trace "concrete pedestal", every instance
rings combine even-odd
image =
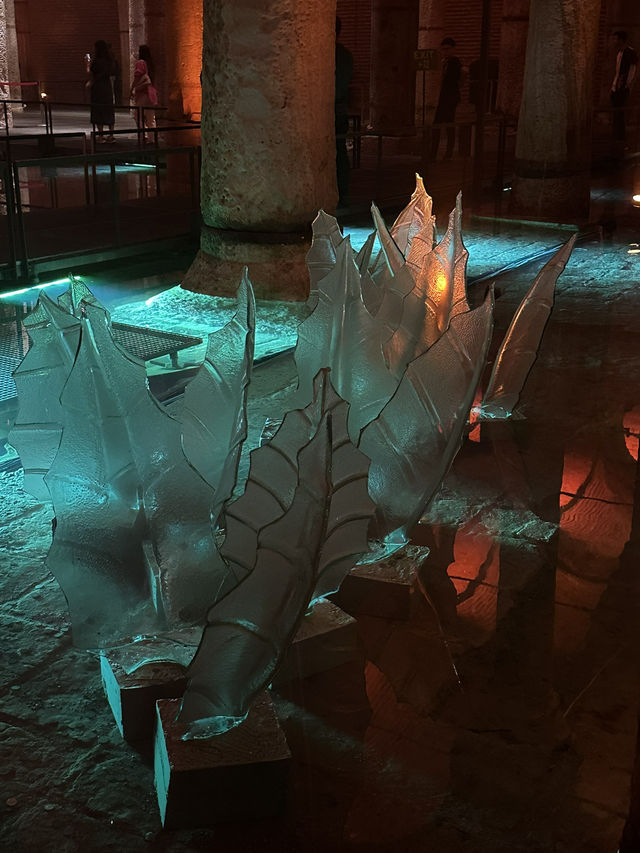
[[[178,698],[182,696],[186,688],[187,681],[185,669],[177,663],[164,662],[148,664],[128,675],[113,657],[103,653],[100,657],[101,677],[106,696],[117,726],[124,739],[136,748],[144,750],[151,742],[155,723],[156,703],[157,699]]]
[[[281,812],[285,804],[287,776],[291,755],[267,692],[259,696],[243,723],[225,733],[209,739],[182,741],[182,731],[174,722],[181,700],[162,700],[157,703],[157,724],[154,753],[155,783],[162,823],[168,829],[207,827],[220,822],[270,817]]]
[[[311,613],[305,616],[293,642],[288,650],[274,679],[274,687],[296,679],[304,679],[364,657],[358,638],[356,620],[330,601],[323,599],[315,604]]]
[[[332,601],[351,615],[367,615],[381,618],[403,620],[408,619],[413,595],[416,566],[426,557],[428,550],[410,546],[384,560],[364,565],[357,565],[345,579],[338,592],[331,596]]]

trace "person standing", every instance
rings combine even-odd
[[[628,45],[628,35],[626,31],[615,31],[613,36],[617,50],[615,74],[611,86],[610,98],[613,109],[612,122],[613,135],[615,140],[624,141],[625,137],[625,107],[629,97],[630,89],[636,74],[638,59],[636,51]]]
[[[135,64],[134,75],[130,91],[130,97],[136,106],[143,109],[136,109],[136,121],[140,130],[149,127],[155,127],[155,114],[153,110],[144,108],[155,107],[158,103],[157,91],[152,82],[154,68],[150,50],[147,45],[140,45],[138,55],[139,57]]]
[[[97,40],[94,46],[94,57],[90,64],[90,78],[86,85],[90,88],[91,116],[91,122],[97,128],[98,136],[96,141],[100,143],[104,142],[115,143],[115,138],[113,134],[115,119],[113,100],[113,91],[111,81],[111,64],[107,42],[103,40]],[[104,125],[109,127],[110,134],[104,139]]]
[[[458,57],[454,55],[456,41],[448,37],[442,40],[440,47],[442,58],[442,70],[439,96],[434,118],[434,126],[432,130],[431,156],[434,161],[437,156],[440,140],[440,128],[436,125],[454,123],[457,105],[460,101],[460,82],[462,70],[462,65]],[[447,127],[447,140],[445,154],[447,159],[452,156],[455,143],[455,127]]]

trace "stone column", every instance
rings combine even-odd
[[[511,0],[503,8],[500,35],[499,74],[496,106],[498,110],[513,118],[517,118],[521,105],[523,86],[525,57],[529,19],[529,10],[530,0]]]
[[[8,42],[7,19],[6,10],[7,0],[0,0],[0,78],[4,81],[9,82],[8,49]],[[0,91],[4,97],[10,96],[9,86],[1,86]],[[9,125],[12,123],[10,105],[8,105],[7,118]],[[4,127],[4,113],[0,110],[0,124]]]
[[[146,35],[145,0],[128,0],[129,8],[129,39],[128,68],[126,63],[127,57],[123,55],[122,62],[123,84],[123,88],[128,92],[133,76],[135,63],[138,57],[138,50],[140,45],[146,43]]]
[[[600,7],[600,0],[532,0],[525,66],[524,90],[516,146],[515,177],[511,200],[513,212],[556,220],[576,221],[587,217],[589,212],[589,177],[591,146],[591,117],[593,105],[593,76]]]
[[[415,75],[414,53],[418,43],[419,0],[372,0],[370,111],[371,123],[375,129],[387,133],[411,133],[414,127],[415,95]]]
[[[305,299],[309,285],[304,262],[310,223],[320,207],[332,209],[337,201],[334,128],[335,0],[270,0],[204,0],[204,16],[201,205],[203,220],[201,249],[182,285],[191,289],[215,293],[235,293],[245,263],[258,295]]]
[[[14,0],[5,0],[6,31],[7,33],[7,69],[9,81],[20,81],[20,68],[17,37]],[[14,100],[18,100],[22,98],[22,91],[20,87],[10,87],[10,98]],[[13,111],[22,109],[21,105],[13,104],[10,109]]]
[[[200,75],[202,67],[202,0],[165,0],[165,63],[168,116],[173,119],[190,119],[193,114],[199,114],[201,110],[201,92]]]

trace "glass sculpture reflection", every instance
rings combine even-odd
[[[270,682],[310,603],[336,590],[360,553],[367,550],[367,532],[374,507],[367,490],[368,459],[350,443],[347,430],[347,405],[337,397],[327,378],[328,370],[320,372],[314,384],[314,400],[304,412],[290,412],[272,440],[251,453],[251,469],[241,515],[230,505],[228,514],[234,517],[236,529],[230,528],[224,550],[226,560],[252,566],[249,577],[210,610],[200,646],[189,669],[189,682],[177,721],[187,727],[187,737],[210,737],[242,722],[257,694]],[[239,536],[238,525],[247,529],[247,537]]]

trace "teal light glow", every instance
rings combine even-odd
[[[13,291],[0,294],[0,299],[5,299],[26,293],[32,290],[39,290],[56,285],[69,283],[69,279],[67,277],[48,282],[39,284]]]

